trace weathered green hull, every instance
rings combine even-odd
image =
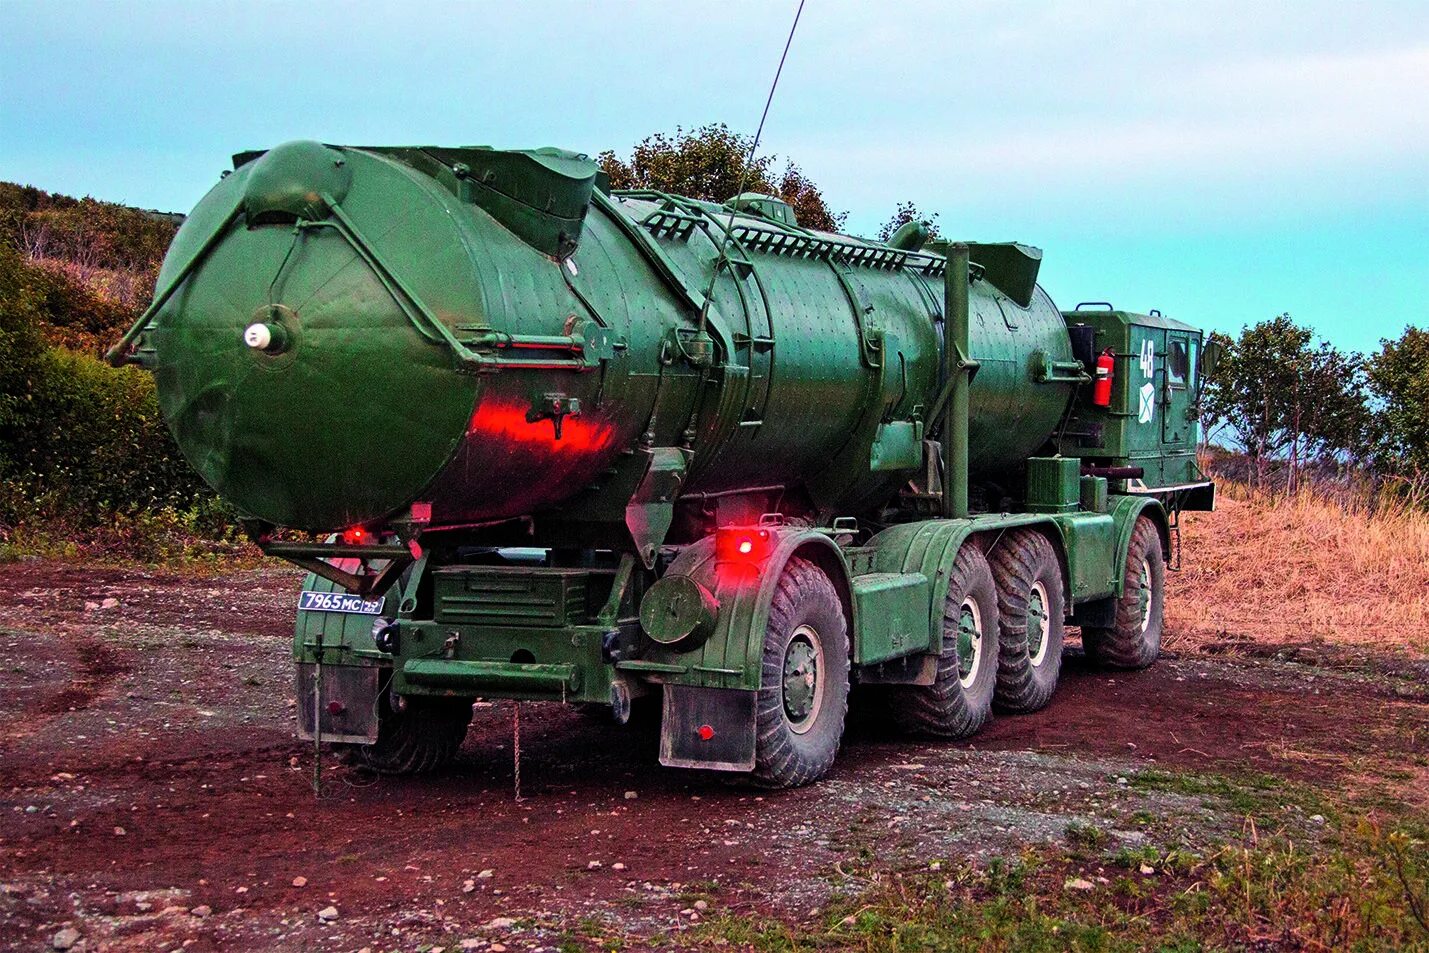
[[[854,512],[881,501],[919,464],[914,432],[938,389],[941,259],[927,254],[880,262],[876,246],[665,196],[594,194],[572,253],[561,260],[520,239],[484,208],[461,197],[462,183],[427,150],[328,149],[292,144],[245,162],[205,197],[178,235],[159,281],[169,283],[218,228],[224,231],[182,288],[158,312],[146,337],[164,411],[183,450],[202,476],[247,515],[276,525],[328,531],[396,515],[416,500],[432,503],[434,525],[500,519],[569,504],[637,445],[678,447],[690,457],[682,491],[688,495],[770,486],[805,494],[817,512]],[[1034,383],[1033,362],[1066,362],[1071,354],[1061,316],[1041,288],[1023,308],[987,280],[972,287],[972,354],[981,364],[971,396],[971,464],[976,475],[1005,474],[1046,442],[1066,406],[1070,388],[1065,382]],[[336,227],[297,229],[272,195],[275,166],[286,180],[320,181],[324,164],[336,162],[350,174],[340,208],[370,252],[367,256]],[[406,298],[418,302],[460,341],[491,358],[489,367],[473,373],[441,337],[411,318]],[[282,324],[287,344],[279,354],[242,346],[243,330],[257,320]],[[581,408],[563,420],[559,438],[542,402],[552,393]],[[590,330],[602,335],[602,354],[583,346]],[[780,253],[779,243],[805,242],[812,250]],[[244,221],[222,226],[233,208],[245,209]],[[817,251],[820,243],[839,243],[843,256]],[[871,467],[881,425],[886,450]],[[452,164],[478,150],[442,153]]]

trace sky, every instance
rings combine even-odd
[[[807,0],[764,132],[761,149],[798,162],[856,234],[873,234],[900,201],[914,201],[950,237],[984,241],[1019,240],[1045,250],[1041,281],[1062,308],[1093,299],[1229,332],[1286,311],[1343,349],[1371,350],[1409,324],[1429,325],[1429,1],[1246,0],[950,2]],[[753,134],[798,0],[695,2],[232,2],[87,2],[0,0],[0,179],[161,210],[191,209],[238,152],[303,137],[341,144],[554,145],[594,154],[609,147],[623,153],[649,133],[719,121]]]

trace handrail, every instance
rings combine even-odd
[[[134,342],[147,328],[148,324],[201,262],[206,258],[243,211],[241,200],[234,207],[219,226],[205,240],[199,249],[161,293],[157,295],[150,304],[118,342],[109,349],[104,356],[105,362],[116,368],[136,361],[129,349]]]
[[[420,333],[431,339],[430,331],[451,349],[462,370],[479,371],[486,369],[489,363],[484,357],[470,350],[453,335],[451,331],[387,265],[373,246],[365,240],[356,225],[332,197],[324,192],[322,199],[327,203],[334,221],[304,223],[311,227],[331,226],[336,228],[373,271],[396,302]]]

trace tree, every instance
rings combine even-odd
[[[1311,330],[1296,324],[1288,313],[1243,329],[1229,348],[1209,383],[1204,412],[1213,420],[1222,421],[1231,429],[1250,460],[1254,480],[1262,480],[1268,460],[1283,459],[1288,468],[1287,489],[1293,489],[1303,466],[1311,460],[1349,462],[1362,459],[1367,451],[1371,417],[1366,397],[1364,361],[1360,354],[1342,352],[1323,340],[1313,347]]]
[[[1369,360],[1367,373],[1369,386],[1376,403],[1375,430],[1377,460],[1386,471],[1403,474],[1429,473],[1429,331],[1410,325],[1398,340],[1381,339],[1381,350]]]
[[[936,237],[939,233],[936,224],[938,213],[925,216],[913,201],[905,201],[897,204],[894,214],[880,228],[877,234],[878,241],[887,242],[899,228],[911,221],[922,221],[929,226],[932,236]]]
[[[636,144],[627,162],[608,149],[597,156],[597,162],[609,176],[613,189],[650,189],[713,202],[725,202],[743,190],[778,196],[792,207],[801,226],[817,230],[837,231],[847,214],[832,212],[818,187],[792,162],[787,162],[777,179],[773,171],[777,156],[751,154],[752,140],[720,123],[689,130],[678,127],[672,137],[658,132]]]

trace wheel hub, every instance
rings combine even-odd
[[[1152,602],[1151,593],[1152,575],[1149,563],[1144,557],[1141,563],[1141,569],[1139,581],[1138,602],[1138,607],[1140,618],[1141,631],[1145,632],[1149,627],[1151,619],[1151,606]]]
[[[957,639],[957,649],[959,680],[961,685],[966,688],[973,685],[982,662],[982,627],[978,605],[970,598],[963,602],[959,615]]]
[[[802,625],[796,630],[785,651],[783,666],[782,697],[785,716],[793,731],[799,733],[807,731],[816,720],[820,705],[820,682],[823,666],[822,646],[816,631],[808,625]]]
[[[1038,665],[1045,659],[1048,646],[1050,630],[1050,621],[1047,611],[1048,596],[1045,585],[1039,580],[1033,584],[1029,590],[1026,625],[1029,655],[1032,665]]]

